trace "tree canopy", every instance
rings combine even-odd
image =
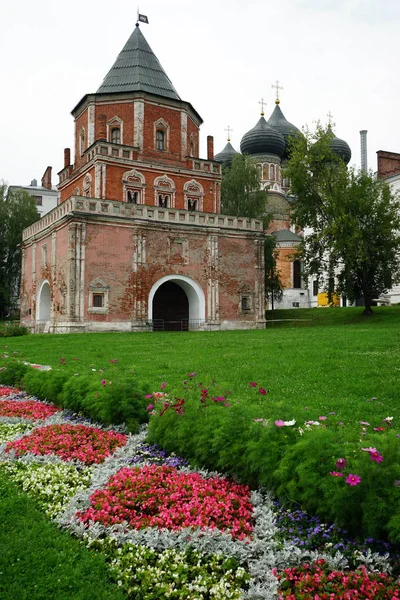
[[[40,218],[36,208],[35,200],[26,192],[22,190],[9,190],[3,183],[0,187],[0,318],[6,317],[10,311],[16,308],[19,295],[21,272],[21,250],[19,245],[22,241],[22,230]]]
[[[292,141],[290,158],[284,175],[291,179],[291,191],[296,198],[293,219],[295,223],[306,231],[300,249],[305,277],[312,275],[329,283],[327,292],[332,293],[332,286],[335,281],[335,291],[354,301],[362,297],[364,302],[364,314],[372,314],[372,301],[390,289],[399,276],[400,212],[400,202],[384,181],[376,179],[373,175],[347,167],[343,160],[332,151],[330,144],[333,134],[329,126],[325,128],[319,125],[314,132],[307,131]]]
[[[261,219],[265,230],[272,216],[267,212],[268,193],[261,189],[261,181],[259,171],[249,156],[239,154],[234,157],[230,166],[225,168],[221,188],[221,210],[223,214]],[[266,234],[264,244],[265,286],[265,293],[267,298],[278,300],[282,299],[282,284],[276,267],[277,251],[275,238]]]

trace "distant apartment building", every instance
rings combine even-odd
[[[27,192],[35,199],[38,213],[42,217],[58,205],[58,190],[52,186],[52,175],[51,177],[52,167],[48,166],[42,178],[40,187],[36,179],[32,179],[30,186],[9,186],[10,191],[22,190]]]

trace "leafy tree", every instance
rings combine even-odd
[[[22,230],[40,218],[39,217],[34,199],[26,192],[22,190],[7,190],[7,186],[3,183],[0,187],[0,318],[6,317],[12,309],[16,308],[21,276],[21,250],[19,245],[22,241]]]
[[[261,181],[259,172],[249,156],[238,154],[233,159],[231,166],[225,168],[221,188],[221,210],[225,214],[261,219],[265,230],[272,216],[266,210],[268,199],[267,193],[261,189]],[[265,273],[265,292],[267,299],[273,300],[281,300],[283,288],[276,267],[277,254],[275,238],[269,235],[265,236],[264,251]]]
[[[348,168],[342,159],[333,152],[330,145],[333,135],[330,127],[324,128],[319,124],[314,132],[306,131],[305,135],[296,137],[292,142],[292,149],[285,173],[291,180],[291,190],[296,199],[293,221],[307,232],[299,249],[305,276],[316,275],[320,280],[325,276],[329,283],[328,292],[333,293],[334,274],[337,281],[336,291],[353,301],[362,295],[365,307],[363,315],[372,315],[372,300],[390,289],[399,275],[400,213],[400,203],[385,183],[369,174]]]
[[[259,172],[249,156],[239,154],[234,156],[230,167],[225,167],[221,188],[221,212],[225,214],[265,220],[265,210],[267,198],[266,192],[261,190],[261,182]]]

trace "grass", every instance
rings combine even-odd
[[[82,543],[66,532],[61,531],[45,517],[43,513],[33,505],[32,501],[7,479],[0,470],[0,597],[4,600],[47,600],[52,597],[61,600],[122,600],[125,596],[108,578],[108,571],[102,555],[92,553],[84,547]]]
[[[400,348],[398,342],[400,326],[400,307],[379,307],[371,319],[361,317],[361,308],[341,309],[315,309],[295,312],[305,318],[312,318],[313,326],[277,326],[257,331],[200,332],[176,333],[122,333],[50,335],[36,335],[0,340],[0,354],[4,352],[24,360],[57,366],[63,357],[66,364],[61,367],[82,374],[93,368],[105,370],[104,377],[111,379],[115,369],[133,370],[141,381],[147,381],[155,391],[164,380],[170,383],[179,381],[188,373],[196,371],[200,377],[214,378],[218,383],[227,387],[239,397],[245,385],[254,380],[270,390],[270,398],[285,405],[301,402],[308,406],[315,404],[328,411],[337,409],[339,403],[357,404],[374,396],[390,411],[398,410],[398,377],[400,366]],[[110,363],[110,359],[117,359],[117,366]]]

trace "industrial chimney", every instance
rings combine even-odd
[[[362,130],[360,131],[361,153],[361,170],[366,173],[367,173],[368,169],[367,162],[367,130]]]

